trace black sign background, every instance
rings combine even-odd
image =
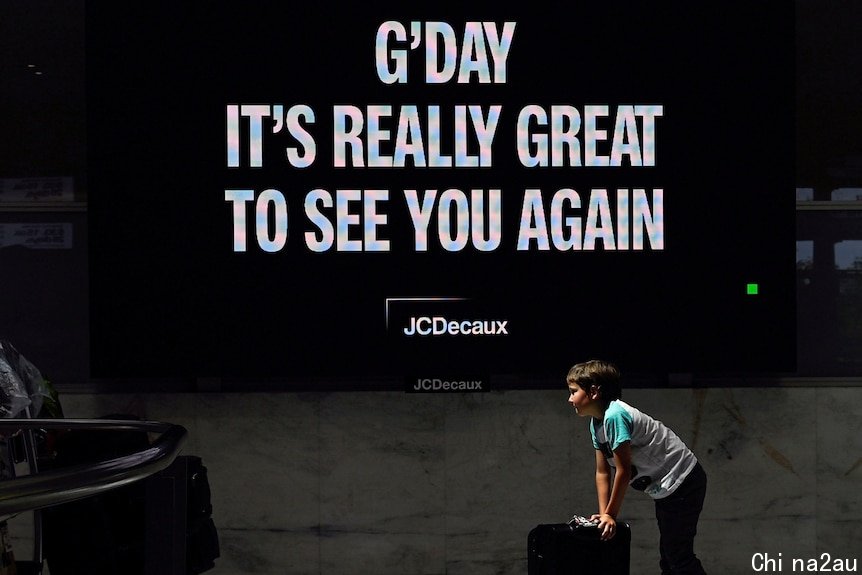
[[[87,6],[88,179],[90,188],[92,373],[97,377],[216,376],[248,378],[383,377],[430,371],[524,375],[562,374],[575,361],[602,356],[638,372],[793,371],[795,358],[793,6],[692,6],[675,1],[661,6],[623,3],[575,3],[492,9],[443,3],[426,6],[240,4],[225,6],[160,4]],[[444,140],[451,136],[452,108],[458,104],[503,105],[491,168],[332,168],[331,109],[335,105],[440,105]],[[655,168],[524,168],[516,158],[516,114],[528,104],[550,105],[661,104],[665,112],[657,122]],[[515,249],[524,189],[542,188],[547,209],[553,191],[573,187],[585,200],[591,188],[664,188],[665,248],[660,251],[519,251]],[[386,20],[448,22],[460,36],[467,21],[517,22],[504,85],[424,84],[422,49],[412,52],[407,85],[384,85],[375,73],[374,44],[377,28]],[[402,189],[502,188],[502,245],[492,252],[441,250],[432,233],[429,252],[416,252]],[[393,247],[386,253],[309,252],[302,235],[313,228],[304,216],[303,199],[313,189],[389,189],[385,234]],[[226,167],[225,109],[228,104],[307,104],[316,111],[317,160],[309,169],[292,168],[282,154],[291,140],[265,132],[263,168]],[[407,338],[386,327],[387,298],[465,298],[442,313],[457,319],[506,319],[508,336]],[[247,253],[234,253],[231,214],[225,189],[279,189],[288,200],[289,240],[284,250],[268,254],[256,248],[252,229]],[[389,319],[403,329],[406,310],[401,306]],[[759,283],[758,296],[746,295],[746,283]]]

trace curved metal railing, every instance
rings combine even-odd
[[[131,454],[88,464],[76,465],[0,481],[0,519],[26,511],[39,509],[88,497],[143,479],[168,467],[173,462],[186,440],[187,432],[182,426],[153,421],[90,419],[0,419],[0,434],[9,435],[20,430],[49,429],[84,430],[129,430],[160,434],[147,448]]]

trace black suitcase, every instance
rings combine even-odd
[[[601,541],[598,527],[578,525],[574,523],[560,523],[558,524],[539,524],[528,533],[528,575],[630,575],[630,554],[631,532],[629,525],[617,522],[617,534],[609,541]]]

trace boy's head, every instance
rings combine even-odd
[[[583,390],[589,395],[595,395],[597,401],[605,407],[613,400],[620,399],[622,394],[619,371],[613,364],[599,360],[592,360],[572,366],[566,378],[570,391],[574,385]]]

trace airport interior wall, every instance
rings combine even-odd
[[[536,524],[559,522],[595,511],[594,456],[586,421],[573,413],[563,384],[558,391],[503,391],[480,394],[417,395],[392,392],[288,393],[66,394],[61,398],[67,417],[96,417],[116,412],[184,425],[190,432],[183,454],[201,456],[208,470],[221,549],[213,574],[408,574],[521,575],[527,573],[527,534]],[[708,572],[732,575],[757,572],[764,558],[782,559],[784,572],[791,572],[791,559],[857,559],[862,527],[862,388],[823,387],[713,388],[705,389],[640,389],[624,392],[624,399],[671,426],[696,453],[708,474],[709,488],[695,549]],[[658,573],[658,537],[652,502],[644,494],[629,491],[620,517],[633,527],[632,575]],[[17,556],[26,555],[29,531],[26,514],[11,522]]]

